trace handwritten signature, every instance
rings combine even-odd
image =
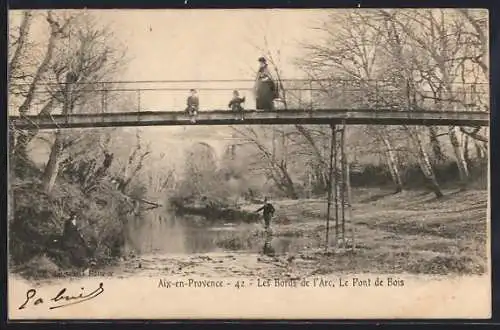
[[[103,282],[101,282],[98,288],[88,294],[84,294],[84,289],[82,286],[81,291],[78,295],[74,295],[66,294],[68,288],[64,288],[59,291],[56,296],[55,296],[49,300],[53,305],[49,307],[50,310],[65,307],[72,305],[78,304],[92,299],[98,296],[104,292]],[[28,303],[32,301],[34,306],[40,305],[46,303],[42,297],[37,297],[37,291],[34,289],[29,289],[26,293],[26,299],[24,303],[17,308],[20,310],[25,309]]]

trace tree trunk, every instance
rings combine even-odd
[[[406,129],[417,150],[418,159],[419,165],[425,177],[428,181],[430,185],[430,188],[436,196],[438,198],[443,197],[443,194],[435,176],[433,168],[429,158],[423,146],[417,130],[414,128],[406,127]]]
[[[398,164],[397,156],[390,142],[384,134],[380,134],[381,139],[384,144],[386,148],[386,157],[387,163],[393,182],[396,186],[396,193],[403,192],[403,184]]]
[[[318,189],[320,189],[321,192],[325,192],[327,188],[328,180],[327,174],[325,170],[326,169],[319,165],[317,165],[315,171],[315,180],[316,180],[315,184]]]
[[[466,164],[469,169],[472,164],[472,162],[470,158],[469,147],[469,143],[470,139],[468,135],[464,135],[464,159]]]
[[[476,141],[475,142],[476,155],[478,159],[483,160],[487,158],[487,151],[485,150],[484,149],[480,142]]]
[[[33,80],[30,85],[25,99],[23,103],[19,108],[19,113],[22,115],[26,115],[33,101],[35,96],[35,92],[42,77],[49,68],[49,65],[52,59],[55,48],[56,42],[60,34],[58,30],[52,29],[47,45],[46,51],[42,61],[40,65],[37,69]]]
[[[312,197],[312,176],[310,170],[308,170],[307,175],[307,193],[308,199],[311,199]]]
[[[284,130],[284,128],[281,133],[281,145],[282,159],[287,163],[288,158],[287,137]]]
[[[456,160],[459,171],[460,179],[463,190],[466,186],[469,174],[468,167],[466,161],[464,157],[463,150],[461,147],[457,136],[456,127],[450,127],[448,133],[451,143],[453,147]]]
[[[20,27],[19,37],[17,40],[17,46],[12,57],[8,67],[9,69],[9,80],[10,82],[14,74],[18,74],[17,70],[20,62],[21,54],[25,53],[25,48],[29,33],[33,17],[31,11],[23,11],[23,18]]]
[[[298,199],[298,196],[295,189],[293,181],[288,173],[287,169],[284,165],[280,165],[282,166],[279,166],[282,176],[282,184],[285,189],[285,193],[287,194],[287,197],[294,199]]]
[[[273,127],[272,132],[272,161],[274,162],[276,159],[276,131]]]
[[[433,160],[437,163],[442,163],[444,162],[446,157],[442,151],[442,148],[438,139],[437,128],[434,126],[429,126],[429,133],[430,143],[432,147],[433,155]]]
[[[60,158],[61,154],[63,150],[63,140],[64,138],[58,129],[55,134],[55,139],[51,151],[43,176],[42,182],[44,190],[48,193],[52,190],[56,179],[59,172],[61,159]],[[65,115],[73,111],[74,104],[72,101],[72,97],[71,93],[72,89],[71,81],[66,80],[66,84],[65,91],[64,95],[65,101],[63,105],[63,109],[62,114]]]
[[[346,167],[346,190],[347,206],[350,207],[352,206],[352,199],[351,182],[350,175],[351,167],[351,163],[349,162],[347,162]],[[349,216],[349,220],[351,220],[350,214]]]
[[[60,157],[62,150],[62,137],[60,132],[57,132],[55,136],[55,140],[52,146],[50,155],[43,174],[42,180],[42,184],[44,189],[46,193],[50,193],[55,183],[59,170],[60,161]]]
[[[11,224],[14,219],[15,202],[14,195],[13,186],[13,182],[12,182],[15,176],[13,175],[14,169],[15,164],[11,164],[13,163],[13,158],[10,153],[9,155],[9,159],[8,182],[8,203],[7,210],[8,224]]]
[[[296,128],[299,132],[307,141],[310,145],[312,149],[313,154],[317,160],[317,162],[325,167],[326,167],[326,164],[323,157],[322,156],[320,151],[314,140],[314,139],[310,133],[304,126],[298,124],[294,126],[296,127]]]
[[[316,160],[317,165],[316,166],[316,172],[317,184],[319,184],[322,190],[326,190],[327,186],[327,182],[328,180],[327,175],[328,167],[325,161],[326,157],[323,156],[321,151],[314,139],[307,128],[302,125],[295,125],[297,130],[306,140],[312,148],[312,152]]]
[[[60,31],[54,24],[51,24],[51,33],[47,44],[47,48],[45,54],[41,63],[37,69],[33,79],[30,85],[24,101],[19,108],[19,114],[22,116],[27,114],[32,104],[36,94],[36,90],[40,81],[49,68],[50,63],[52,60],[53,55],[58,38],[61,36]],[[20,155],[22,157],[26,157],[26,151],[27,147],[26,143],[32,139],[27,137],[18,140],[18,145],[16,145],[16,150]],[[53,20],[49,11],[48,19]]]
[[[484,29],[478,22],[471,14],[468,9],[456,9],[465,17],[475,30],[479,45],[479,49],[481,50],[481,55],[475,61],[479,66],[483,72],[485,79],[489,81],[489,46],[488,33],[487,35],[488,28]]]
[[[8,153],[10,162],[9,167],[10,168],[15,168],[14,156],[14,150],[16,142],[16,132],[12,129],[8,129],[8,142],[9,148]]]
[[[39,129],[34,127],[33,129],[24,132],[20,135],[16,144],[16,151],[21,155],[26,155],[28,145],[38,133]],[[38,116],[42,116],[49,115],[53,109],[56,102],[56,99],[51,99],[42,109],[38,115]]]

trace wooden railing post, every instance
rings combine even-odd
[[[141,110],[141,91],[139,88],[137,91],[137,112],[140,112]]]

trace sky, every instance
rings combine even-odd
[[[302,74],[292,61],[301,54],[298,42],[312,39],[315,33],[311,28],[320,17],[324,16],[324,12],[317,10],[119,10],[98,12],[98,16],[112,28],[117,38],[126,44],[131,61],[120,80],[225,80],[229,79],[250,80],[246,82],[220,83],[209,83],[141,84],[147,88],[176,88],[180,91],[141,92],[141,106],[153,110],[164,110],[170,108],[184,108],[187,91],[191,88],[198,88],[202,109],[226,108],[231,95],[231,90],[237,88],[250,98],[247,107],[254,107],[253,97],[250,90],[244,90],[251,88],[258,64],[257,59],[263,54],[258,48],[264,46],[264,36],[269,40],[271,50],[276,56],[279,49],[280,68],[285,76],[298,79]],[[224,88],[224,91],[204,91],[203,88]],[[129,88],[142,85],[128,85]]]
[[[246,108],[255,108],[255,102],[251,90],[258,65],[257,59],[264,54],[260,48],[265,48],[264,39],[268,40],[269,49],[275,57],[285,78],[301,78],[302,72],[293,62],[302,53],[299,42],[315,40],[319,33],[313,29],[332,11],[312,9],[279,9],[227,10],[88,10],[102,24],[108,26],[117,42],[126,45],[128,61],[122,73],[115,80],[124,81],[194,80],[248,80],[240,82],[220,83],[170,83],[122,84],[121,88],[176,88],[176,91],[153,91],[140,93],[141,110],[160,111],[183,110],[190,87],[199,89],[201,112],[205,109],[226,109],[234,88],[240,89],[242,95],[247,96]],[[149,141],[157,152],[179,152],[179,142],[209,142],[220,154],[231,135],[230,128],[217,126],[199,127],[151,127],[142,129],[144,140]],[[48,30],[42,11],[32,28],[32,38],[43,46],[47,39]],[[10,11],[12,23],[18,22],[20,12]],[[223,91],[207,91],[202,88],[223,88]]]
[[[187,93],[190,88],[199,88],[201,112],[205,109],[227,109],[232,89],[237,88],[247,97],[246,108],[255,108],[252,92],[243,88],[252,88],[256,70],[258,66],[257,60],[263,53],[257,48],[264,47],[264,38],[266,38],[275,57],[279,51],[280,68],[285,76],[289,78],[300,77],[301,73],[293,63],[295,58],[300,55],[299,41],[314,39],[315,32],[312,28],[325,16],[325,12],[318,10],[116,10],[96,13],[103,22],[107,22],[117,38],[126,44],[130,61],[121,79],[126,81],[175,80],[250,80],[246,82],[218,83],[163,83],[127,85],[131,88],[138,86],[166,88],[174,87],[180,91],[164,91],[140,92],[141,109],[156,110],[184,109]],[[143,130],[144,134],[151,139],[153,144],[171,144],[175,141],[203,141],[211,143],[220,154],[231,135],[231,130],[225,127],[211,126],[194,128],[176,127],[157,127]],[[222,91],[206,91],[202,88],[222,88],[227,89]]]

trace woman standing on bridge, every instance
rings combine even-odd
[[[263,56],[258,59],[260,66],[257,74],[255,86],[256,104],[256,109],[261,110],[273,110],[274,108],[273,100],[275,99],[276,91],[276,86],[268,67],[267,61]]]

